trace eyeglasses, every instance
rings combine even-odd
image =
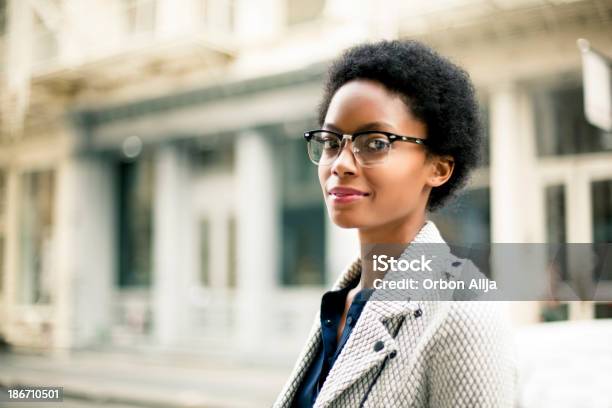
[[[360,165],[366,167],[376,166],[384,163],[388,156],[393,142],[400,141],[409,142],[426,146],[425,139],[409,136],[404,136],[382,131],[364,131],[352,134],[342,134],[327,130],[314,130],[303,133],[307,143],[309,159],[316,165],[331,165],[340,154],[349,139],[352,143],[352,152]]]

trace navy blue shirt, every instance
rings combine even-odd
[[[301,384],[296,393],[292,406],[299,408],[312,407],[327,376],[334,364],[348,338],[373,290],[367,288],[363,289],[356,294],[347,313],[346,321],[339,341],[337,341],[337,334],[344,308],[348,292],[358,284],[359,277],[349,283],[348,287],[335,291],[327,291],[322,298],[320,315],[323,347],[320,348],[311,365],[307,371]]]

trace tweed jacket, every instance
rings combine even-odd
[[[514,407],[516,382],[514,349],[511,333],[497,302],[485,301],[428,301],[416,300],[400,301],[390,300],[370,301],[366,305],[350,336],[323,384],[314,407],[436,407],[445,408],[468,407]],[[305,345],[287,381],[274,404],[275,408],[290,408],[300,383],[322,344],[320,317],[318,311]],[[427,221],[412,243],[428,243],[445,244],[433,221]],[[361,262],[358,258],[347,267],[333,286],[333,291],[344,287],[361,274]],[[445,257],[445,261],[457,262]]]

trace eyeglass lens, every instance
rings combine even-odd
[[[356,136],[352,148],[353,153],[360,164],[365,166],[383,163],[388,155],[391,145],[390,141],[386,135],[377,133],[369,133]],[[340,155],[341,151],[344,147],[344,144],[336,134],[330,132],[320,131],[313,134],[308,144],[308,149],[311,160],[320,165],[329,165]]]

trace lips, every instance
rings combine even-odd
[[[329,190],[330,195],[331,194],[340,196],[349,195],[370,195],[367,193],[353,188],[347,187],[335,187]]]
[[[341,204],[348,203],[356,201],[366,196],[368,196],[371,194],[353,188],[347,187],[335,187],[329,190],[329,194],[333,201],[331,202]]]

